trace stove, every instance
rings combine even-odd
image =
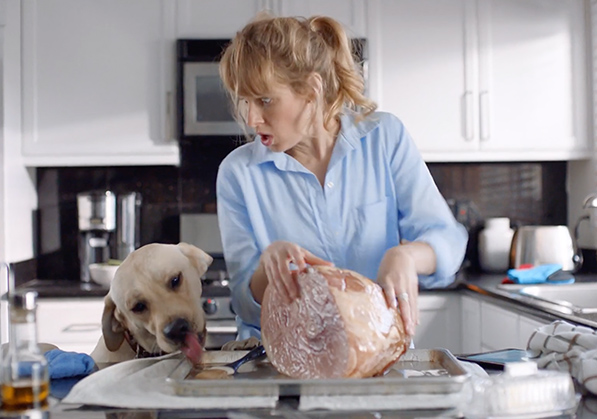
[[[209,254],[213,257],[213,261],[208,270],[202,278],[202,304],[207,322],[207,336],[206,349],[219,349],[223,343],[235,339],[237,332],[234,313],[231,306],[230,290],[228,286],[229,280],[224,259],[222,253],[222,245],[218,225],[217,214],[203,213],[180,214],[180,240],[196,246]]]
[[[205,314],[208,319],[234,319],[235,315],[232,309],[231,304],[230,288],[228,286],[229,283],[226,271],[219,270],[217,271],[208,271],[202,278],[202,303]]]
[[[205,313],[207,330],[206,349],[220,349],[223,344],[236,338],[237,330],[235,319],[235,315],[231,305],[231,301],[230,290],[228,286],[229,280],[226,270],[216,269],[210,269],[202,278],[202,306]]]

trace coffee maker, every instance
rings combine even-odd
[[[118,196],[110,190],[96,191],[77,193],[78,222],[79,230],[79,246],[80,278],[82,282],[90,282],[89,264],[106,262],[110,259],[124,260],[130,253],[140,246],[140,215],[142,199],[140,193],[136,192],[119,193]]]
[[[140,246],[140,214],[142,201],[141,194],[137,192],[130,192],[126,193],[118,194],[117,201],[117,216],[116,237],[113,257],[121,261],[125,259],[129,254]]]
[[[116,230],[116,197],[114,193],[110,191],[90,191],[77,194],[78,223],[79,231],[79,242],[78,249],[80,265],[80,277],[81,281],[87,283],[91,281],[89,270],[89,265],[93,263],[100,263],[107,262],[111,257],[110,247],[114,239],[114,235]]]

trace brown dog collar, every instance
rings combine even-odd
[[[135,359],[146,358],[156,357],[166,355],[166,353],[162,351],[155,353],[149,352],[139,344],[131,333],[127,330],[125,330],[124,335],[126,340],[131,348],[136,354]]]

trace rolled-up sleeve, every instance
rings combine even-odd
[[[395,190],[398,213],[398,222],[400,237],[409,241],[416,241],[428,243],[436,254],[436,271],[433,275],[419,277],[419,283],[424,288],[444,287],[452,283],[465,255],[468,238],[468,234],[464,226],[457,222],[435,183],[426,165],[409,134],[398,118],[392,116],[385,135],[387,151],[389,155],[391,168],[395,182]]]
[[[250,220],[245,199],[245,193],[240,183],[248,180],[243,178],[241,171],[243,167],[236,167],[229,159],[225,159],[220,166],[216,183],[218,220],[221,233],[224,256],[230,280],[230,285],[233,309],[242,322],[259,329],[261,306],[255,300],[249,287],[251,278],[258,265],[260,254]]]

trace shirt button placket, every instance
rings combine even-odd
[[[328,220],[327,227],[327,233],[330,250],[335,256],[335,261],[343,263],[344,259],[342,256],[342,247],[339,242],[340,238],[341,219],[340,221],[337,211],[338,212],[339,205],[337,201],[338,198],[337,193],[337,188],[335,184],[332,180],[328,180],[325,184],[326,208],[327,206],[326,216]]]
[[[320,255],[320,257],[327,258],[331,257],[331,243],[329,239],[327,231],[329,224],[326,209],[326,193],[317,179],[313,175],[314,182],[311,195],[312,201],[312,207],[315,214],[318,229],[318,233],[324,247],[325,255]]]

